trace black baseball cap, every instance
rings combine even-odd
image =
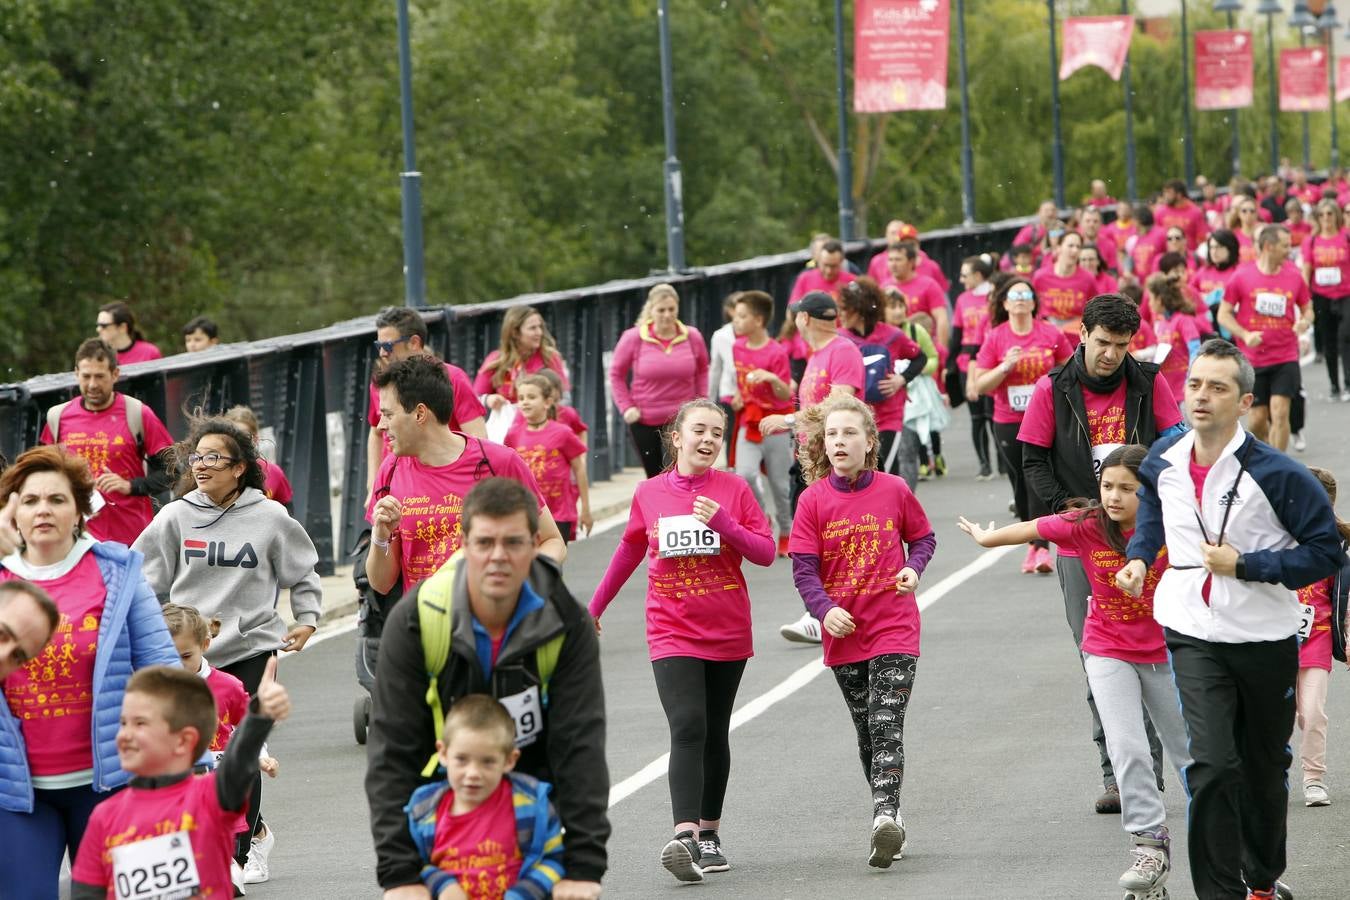
[[[837,318],[838,310],[835,301],[829,294],[822,291],[811,291],[806,294],[791,307],[791,312],[795,314],[804,312],[813,318],[825,320],[833,320]]]

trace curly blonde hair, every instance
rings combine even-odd
[[[799,434],[805,433],[805,440],[800,443],[797,449],[798,460],[804,482],[808,485],[831,474],[832,468],[824,447],[824,438],[827,419],[831,414],[842,411],[856,413],[862,420],[869,444],[864,461],[864,470],[877,469],[879,457],[880,439],[873,413],[867,405],[853,396],[841,395],[830,397],[818,404],[807,408],[796,415]]]

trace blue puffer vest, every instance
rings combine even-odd
[[[142,554],[115,542],[99,542],[92,549],[107,589],[107,599],[100,624],[93,679],[93,787],[103,793],[126,784],[130,776],[121,769],[115,745],[124,688],[134,670],[152,665],[180,665],[179,656],[165,625],[158,600],[142,575]],[[34,795],[24,742],[18,720],[13,716],[7,702],[0,702],[0,809],[31,814],[34,806]]]

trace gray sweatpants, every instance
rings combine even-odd
[[[1122,827],[1130,833],[1159,828],[1165,821],[1165,808],[1153,768],[1152,755],[1146,733],[1144,710],[1151,721],[1168,757],[1181,777],[1190,762],[1187,734],[1176,687],[1168,663],[1140,664],[1083,653],[1084,666],[1105,733],[1107,747],[1121,797]]]
[[[774,506],[774,513],[780,536],[790,535],[792,525],[792,511],[790,497],[790,480],[789,470],[791,466],[794,443],[791,431],[786,431],[766,437],[759,443],[748,441],[743,428],[738,435],[736,446],[736,473],[748,482],[757,501],[763,509],[768,510],[760,486],[760,466],[762,460]]]

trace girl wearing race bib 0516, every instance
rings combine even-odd
[[[721,407],[705,398],[684,403],[667,433],[672,467],[636,487],[628,526],[589,607],[599,633],[601,615],[646,555],[647,559],[646,631],[658,693],[669,722],[671,737],[669,778],[675,834],[661,851],[661,863],[680,881],[701,882],[705,873],[728,870],[718,831],[730,768],[729,732],[731,711],[747,660],[753,653],[749,596],[741,567],[743,558],[759,566],[770,566],[776,555],[771,527],[744,478],[715,468],[726,438],[727,422]]]
[[[1049,323],[1036,318],[1038,304],[1035,290],[1028,279],[1018,276],[1005,281],[991,296],[989,328],[968,373],[968,380],[980,394],[990,394],[994,397],[993,420],[997,447],[1005,462],[1013,491],[1015,511],[1024,523],[1048,512],[1040,498],[1027,484],[1022,471],[1021,447],[1017,436],[1037,380],[1072,355],[1073,349],[1062,331]],[[1029,546],[1021,571],[1050,573],[1053,569],[1046,542],[1037,538]]]
[[[835,396],[801,413],[798,458],[807,487],[800,496],[789,543],[794,581],[810,613],[822,622],[824,663],[832,669],[856,731],[860,761],[873,797],[869,865],[887,869],[903,852],[906,836],[899,810],[899,795],[904,773],[903,728],[919,655],[920,621],[914,592],[937,543],[922,507],[901,477],[876,471],[880,438],[870,409],[855,397]]]

